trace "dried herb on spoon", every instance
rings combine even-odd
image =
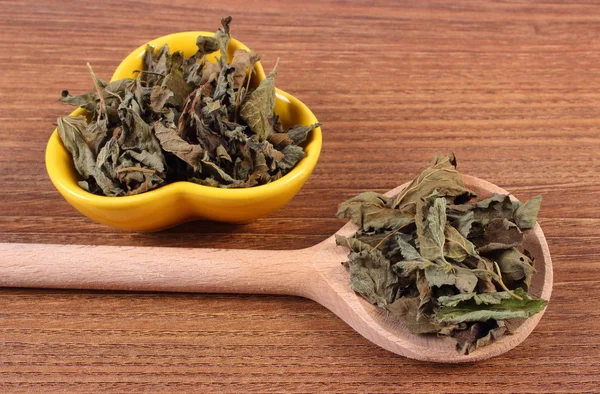
[[[535,271],[532,257],[523,247],[523,232],[534,227],[542,199],[540,195],[524,203],[512,201],[508,195],[495,194],[477,202],[475,193],[467,189],[456,167],[455,156],[436,156],[433,165],[426,169],[395,197],[388,197],[372,192],[365,192],[341,204],[336,215],[341,218],[349,218],[360,228],[352,237],[336,236],[337,244],[350,249],[349,260],[345,265],[349,271],[351,288],[373,304],[386,309],[393,315],[399,318],[412,333],[450,336],[457,341],[457,351],[466,354],[490,343],[508,333],[515,320],[527,318],[543,310],[547,304],[545,300],[532,299],[527,292]]]
[[[244,188],[269,183],[285,175],[305,156],[303,146],[310,132],[320,124],[298,125],[284,130],[274,109],[276,99],[274,83],[275,69],[255,89],[251,85],[251,76],[259,56],[252,51],[236,50],[230,63],[227,62],[231,16],[221,20],[222,26],[213,37],[198,36],[196,44],[199,50],[187,59],[181,51],[170,53],[167,44],[159,49],[147,45],[142,68],[137,76],[107,83],[98,78],[88,64],[93,83],[93,91],[76,97],[63,90],[60,101],[86,109],[88,116],[68,116],[57,119],[58,133],[66,149],[71,153],[75,167],[82,178],[81,187],[96,194],[108,196],[122,196],[139,194],[172,182],[185,180],[204,185],[223,188]],[[207,55],[219,50],[220,56],[216,63],[209,62]]]

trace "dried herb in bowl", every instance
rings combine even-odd
[[[540,196],[524,203],[511,200],[508,195],[495,194],[483,200],[476,200],[476,194],[467,189],[457,169],[454,156],[436,156],[433,165],[425,170],[395,197],[388,197],[372,192],[365,192],[339,205],[337,216],[351,219],[360,229],[351,237],[336,236],[337,243],[351,250],[346,264],[352,289],[373,304],[385,309],[401,320],[412,333],[450,336],[457,341],[457,351],[467,354],[507,334],[515,319],[527,318],[544,309],[546,301],[531,298],[527,292],[535,271],[531,255],[522,247],[524,233],[535,225],[541,201]]]
[[[166,45],[159,49],[147,46],[141,70],[136,78],[129,78],[106,83],[98,79],[90,67],[93,84],[93,91],[76,97],[63,90],[60,101],[86,109],[88,116],[66,116],[58,119],[58,133],[64,145],[73,157],[74,166],[81,176],[80,186],[93,193],[108,196],[122,196],[139,194],[176,181],[188,181],[208,186],[227,188],[251,187],[271,182],[285,175],[305,156],[303,145],[311,131],[320,124],[298,125],[284,130],[274,109],[276,97],[274,83],[275,69],[255,89],[251,85],[252,71],[260,56],[252,51],[237,50],[229,64],[227,60],[231,17],[222,19],[222,26],[213,37],[199,36],[196,41],[198,51],[187,59],[181,50],[170,54]],[[215,64],[208,60],[206,55],[219,50],[220,56]]]

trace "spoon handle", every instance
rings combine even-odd
[[[313,274],[311,261],[312,254],[311,249],[279,251],[176,248],[32,244],[0,243],[0,286],[12,287],[60,288],[116,290],[195,292],[305,295]]]

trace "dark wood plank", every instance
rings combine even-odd
[[[408,360],[374,347],[320,305],[295,297],[134,293],[0,289],[0,391],[5,392],[379,392],[597,392],[600,385],[600,307],[595,294],[600,283],[600,77],[600,4],[593,1],[564,2],[432,1],[269,1],[163,2],[158,0],[85,2],[45,0],[32,4],[0,0],[0,46],[0,242],[23,242],[295,249],[310,246],[328,237],[344,223],[333,216],[338,203],[363,190],[386,191],[410,179],[438,152],[455,151],[462,171],[499,184],[523,199],[542,193],[544,200],[540,221],[548,238],[555,266],[555,293],[545,316],[528,341],[507,354],[475,365],[441,366]],[[70,111],[56,100],[62,88],[81,93],[91,88],[85,61],[91,62],[97,74],[106,79],[129,51],[150,39],[177,31],[216,29],[220,17],[233,13],[233,35],[260,53],[267,70],[280,58],[277,85],[307,103],[324,124],[324,143],[320,163],[308,183],[292,202],[274,215],[240,226],[202,222],[188,223],[157,234],[124,233],[89,221],[68,205],[53,188],[46,175],[43,160],[45,145],[56,118]]]

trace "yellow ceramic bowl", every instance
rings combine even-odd
[[[322,142],[321,129],[317,128],[310,134],[310,138],[305,147],[306,157],[298,163],[296,167],[283,177],[269,184],[243,189],[222,189],[199,185],[189,182],[176,182],[139,195],[118,197],[97,196],[80,188],[77,183],[81,178],[73,166],[72,157],[64,147],[56,131],[51,136],[47,146],[45,160],[49,177],[56,188],[69,203],[83,214],[96,221],[119,229],[139,231],[157,231],[187,221],[201,219],[238,223],[251,221],[277,210],[293,198],[310,176],[318,160]],[[285,128],[297,124],[308,125],[318,121],[309,108],[289,94],[277,89],[276,112]],[[168,44],[171,51],[184,50],[186,57],[196,52],[195,42],[198,35],[213,36],[211,32],[184,32],[158,38],[148,43],[157,47]],[[111,80],[132,77],[132,70],[141,69],[145,44],[126,57],[116,70]],[[229,57],[237,49],[248,49],[241,42],[232,39],[229,46]],[[256,83],[265,78],[262,66],[258,62],[255,67]],[[84,115],[85,111],[77,108],[71,115]]]

